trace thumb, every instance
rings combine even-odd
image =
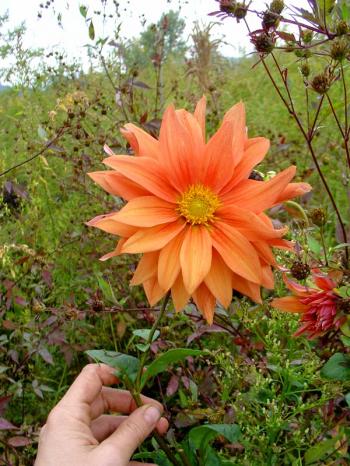
[[[123,464],[128,462],[134,452],[139,446],[155,428],[161,416],[161,405],[146,404],[139,408],[129,415],[125,421],[119,426],[117,430],[100,445],[103,449],[105,445],[109,451],[111,446],[115,447],[111,450],[117,454],[116,458]]]

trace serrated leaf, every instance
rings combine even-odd
[[[322,368],[320,373],[322,377],[333,380],[346,381],[350,381],[350,358],[348,355],[340,353],[335,353],[327,362]]]
[[[191,349],[181,348],[169,350],[156,358],[148,367],[144,373],[141,380],[141,389],[149,379],[162,372],[168,368],[171,365],[184,359],[189,356],[199,356],[203,354],[203,351]]]
[[[104,350],[89,350],[84,352],[90,357],[96,361],[104,363],[116,369],[116,376],[122,378],[126,377],[128,379],[132,382],[135,382],[140,363],[138,359],[132,356],[117,352]]]

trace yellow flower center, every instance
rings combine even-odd
[[[217,195],[214,193],[207,187],[200,184],[192,185],[182,194],[178,204],[178,211],[187,221],[193,225],[196,224],[207,224],[215,219],[214,214],[220,205],[220,201]]]

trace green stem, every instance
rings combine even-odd
[[[139,395],[141,391],[141,379],[146,361],[153,338],[159,324],[165,313],[166,309],[170,296],[170,290],[166,295],[164,299],[163,303],[158,316],[153,325],[151,329],[147,340],[145,345],[148,345],[148,351],[145,351],[142,355],[139,368],[136,379],[136,391]]]
[[[324,233],[323,226],[321,226],[320,229],[320,234],[322,245],[323,250],[325,259],[325,263],[327,267],[328,266],[328,262],[327,251],[324,238]]]
[[[113,324],[112,316],[109,312],[109,322],[112,336],[114,347],[116,352],[118,352],[118,348],[117,341],[116,341],[114,329]]]

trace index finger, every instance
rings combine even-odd
[[[91,404],[101,392],[103,385],[110,385],[120,382],[113,373],[114,369],[105,364],[88,364],[83,369],[66,393],[59,404],[62,405],[66,404],[84,403]]]

